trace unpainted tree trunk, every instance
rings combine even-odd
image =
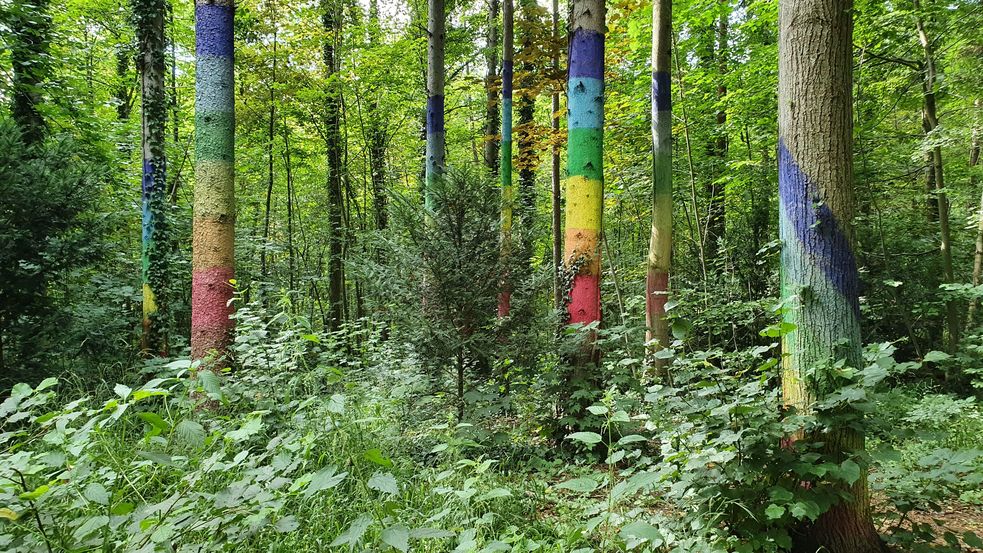
[[[13,77],[11,115],[20,131],[23,142],[28,146],[40,143],[44,138],[47,131],[47,125],[40,109],[44,100],[43,91],[50,67],[48,58],[51,21],[48,9],[50,0],[15,0],[11,10],[11,43],[10,53]]]
[[[823,373],[835,359],[845,359],[849,366],[861,367],[859,275],[853,249],[852,223],[854,211],[852,132],[852,0],[779,0],[779,182],[783,318],[795,328],[783,337],[782,388],[785,403],[804,412],[826,392],[819,383],[827,380]],[[872,524],[861,431],[841,426],[818,436],[794,436],[799,439],[821,441],[826,454],[836,463],[851,457],[863,467],[861,476],[853,485],[839,484],[852,497],[828,510],[813,524],[802,527],[793,550],[804,553],[822,550],[831,553],[880,553],[886,550]],[[817,378],[807,380],[806,372],[816,367],[820,372]]]
[[[551,182],[552,240],[552,249],[554,300],[554,308],[558,310],[564,305],[564,292],[561,280],[561,275],[563,240],[561,214],[561,193],[560,170],[561,162],[559,145],[555,143],[551,147]],[[552,30],[553,52],[552,67],[554,74],[554,79],[559,71],[559,11],[558,0],[553,0],[552,7]],[[554,140],[558,140],[560,128],[560,99],[561,91],[557,89],[553,92],[551,102],[551,129]]]
[[[488,0],[488,13],[486,47],[486,70],[485,83],[486,93],[485,140],[483,150],[484,163],[492,175],[497,175],[499,167],[498,137],[499,129],[499,119],[498,96],[495,85],[498,75],[498,21],[500,0]]]
[[[329,225],[328,272],[328,308],[326,325],[329,331],[338,331],[344,322],[345,306],[344,247],[346,233],[344,222],[344,195],[342,177],[343,170],[341,124],[342,90],[339,72],[343,8],[337,0],[322,0],[323,11],[322,22],[326,34],[323,49],[323,57],[326,70],[327,84],[325,123],[327,158],[327,186],[329,208],[328,221]]]
[[[980,160],[981,148],[981,114],[983,114],[983,100],[977,99],[974,103],[976,113],[969,159],[970,175],[970,187],[975,188],[979,181],[977,169]],[[981,193],[980,207],[977,216],[977,233],[974,258],[973,285],[978,287],[983,281],[983,193]],[[968,325],[973,325],[975,318],[975,314],[979,301],[974,299],[970,303],[968,315]]]

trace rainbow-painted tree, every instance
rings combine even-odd
[[[193,358],[202,359],[212,354],[223,356],[227,353],[233,327],[230,302],[233,290],[230,281],[234,275],[234,230],[235,210],[234,187],[234,124],[235,120],[234,73],[234,0],[196,0],[196,101],[195,105],[196,153],[193,230],[192,319],[191,345]]]
[[[854,211],[852,143],[852,0],[781,0],[779,4],[779,189],[783,319],[792,330],[783,336],[782,390],[785,403],[803,411],[827,392],[833,363],[843,359],[851,367],[861,366],[859,275],[853,250],[852,223]],[[866,553],[884,550],[872,524],[865,471],[852,486],[842,485],[853,498],[831,508],[803,533],[802,550],[823,550],[832,553]],[[817,436],[798,435],[793,438],[823,442],[827,454],[838,464],[864,448],[864,434],[845,425]]]
[[[503,0],[503,38],[501,136],[500,151],[501,212],[501,253],[506,272],[503,276],[502,289],[499,294],[498,313],[499,317],[508,317],[511,309],[511,288],[508,268],[512,251],[512,232],[515,192],[512,181],[512,127],[513,75],[514,5],[513,0]]]
[[[167,103],[165,91],[164,22],[166,7],[164,0],[133,0],[133,12],[139,47],[139,68],[141,76],[142,104],[142,148],[143,166],[142,189],[142,257],[143,321],[142,347],[145,352],[167,354],[167,345],[165,311],[168,303],[162,298],[166,288],[167,258],[167,222],[165,212],[167,208],[165,137],[167,117]]]
[[[653,170],[653,216],[649,251],[647,260],[646,307],[647,341],[653,344],[649,351],[657,351],[669,345],[669,332],[665,308],[668,298],[672,248],[672,213],[673,209],[671,92],[670,63],[672,4],[671,0],[655,0],[653,8],[652,66],[652,132],[654,149]]]
[[[603,192],[604,55],[605,27],[605,0],[572,0],[571,29],[568,70],[568,167],[564,263],[566,272],[571,281],[567,308],[570,323],[588,323],[599,321],[601,317],[600,294],[600,243],[602,228]]]
[[[445,124],[444,120],[445,60],[446,21],[445,0],[428,0],[428,30],[427,89],[428,95],[426,117],[426,150],[424,194],[426,208],[434,209],[432,193],[433,183],[445,170]]]

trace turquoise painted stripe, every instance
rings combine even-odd
[[[511,142],[512,134],[512,111],[513,113],[512,104],[512,98],[504,98],[502,106],[502,142]]]
[[[570,129],[592,128],[598,129],[603,127],[604,119],[603,99],[605,86],[603,80],[585,77],[570,80],[568,85],[570,98],[569,102],[568,125]]]
[[[232,58],[227,56],[212,56],[206,55],[198,58],[196,68],[197,78],[200,84],[196,89],[195,99],[196,103],[196,111],[207,111],[228,112],[234,110],[234,63]]]

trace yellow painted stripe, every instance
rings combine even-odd
[[[142,288],[143,292],[143,313],[145,318],[158,312],[158,308],[156,304],[154,293],[148,284],[144,283]]]
[[[586,229],[600,231],[601,227],[602,205],[602,192],[603,186],[600,180],[590,179],[580,176],[572,176],[568,178],[566,188],[567,192],[566,223],[567,228]]]
[[[196,217],[193,222],[193,269],[200,269],[218,267],[234,267],[234,226],[230,221],[223,218],[216,218]]]
[[[580,264],[579,274],[587,274],[596,275],[600,273],[600,231],[592,229],[572,228],[568,227],[565,231],[565,252],[564,257],[566,266],[576,263]]]
[[[214,160],[203,160],[197,162],[195,168],[194,213],[196,217],[234,217],[234,165],[226,161]]]

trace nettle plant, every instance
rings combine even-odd
[[[889,509],[908,514],[915,508],[910,490],[893,479],[909,473],[923,483],[926,478],[957,479],[966,476],[978,453],[964,452],[944,461],[941,450],[921,459],[924,471],[885,470],[862,451],[837,461],[823,452],[821,445],[789,438],[799,435],[820,435],[826,429],[846,424],[876,428],[874,404],[888,379],[894,380],[920,364],[894,362],[893,348],[881,343],[867,349],[863,370],[837,363],[822,370],[827,393],[806,414],[782,407],[778,382],[778,343],[736,353],[713,351],[674,356],[667,383],[650,386],[637,412],[629,413],[634,402],[612,391],[588,411],[602,419],[596,430],[570,433],[566,439],[607,455],[599,470],[595,467],[554,487],[580,496],[586,530],[605,546],[641,551],[779,552],[789,550],[796,527],[813,521],[838,501],[846,500],[837,489],[857,482],[865,465],[873,462],[875,488],[898,502]],[[930,543],[936,535],[921,525],[917,536],[909,533],[894,542],[910,545]],[[960,537],[964,544],[975,545],[979,538],[969,531]],[[780,327],[764,331],[765,336],[780,337]],[[945,492],[935,485],[933,495],[937,499]]]

